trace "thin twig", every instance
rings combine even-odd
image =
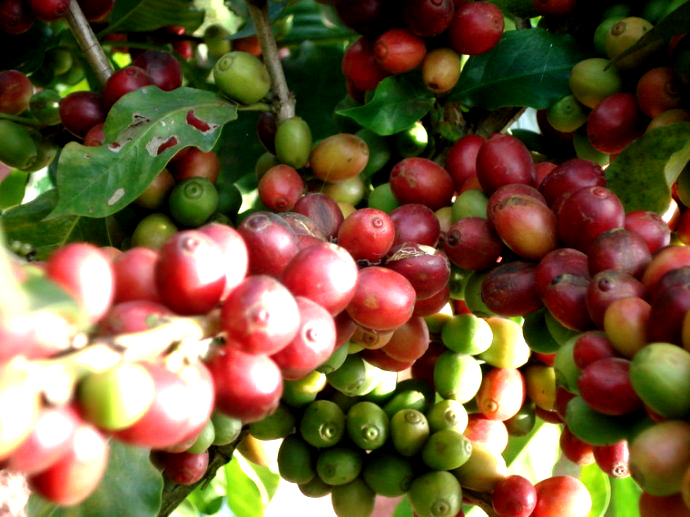
[[[83,13],[77,1],[73,0],[65,17],[75,38],[85,55],[88,62],[102,86],[104,86],[113,71],[109,61]]]
[[[295,99],[290,93],[282,66],[274,34],[273,33],[268,13],[268,6],[258,7],[250,2],[248,2],[248,8],[256,30],[256,34],[262,51],[263,58],[271,78],[272,91],[278,100],[277,121],[279,123],[295,116]]]

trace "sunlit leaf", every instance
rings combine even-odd
[[[226,479],[226,500],[228,505],[235,517],[262,517],[264,506],[262,499],[262,493],[254,480],[249,477],[239,461],[239,455],[235,455],[232,461],[226,464],[224,468]]]
[[[592,507],[587,517],[602,517],[608,508],[611,497],[611,487],[608,475],[603,472],[595,463],[582,467],[579,478],[587,488],[592,500]]]
[[[660,127],[648,132],[628,146],[606,170],[607,186],[616,193],[624,205],[626,212],[638,210],[650,210],[662,214],[668,207],[671,197],[671,188],[685,165],[690,159],[690,122],[680,122]]]
[[[639,485],[630,477],[624,478],[612,478],[611,482],[612,496],[608,511],[606,513],[606,517],[639,517],[640,515],[638,504],[641,493]]]

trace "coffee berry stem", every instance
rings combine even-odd
[[[470,504],[480,507],[485,512],[488,517],[498,517],[492,506],[491,499],[491,494],[484,492],[477,492],[463,487],[462,494],[463,492],[463,499]]]
[[[74,36],[85,55],[88,62],[102,86],[104,86],[113,71],[109,61],[84,15],[77,1],[72,1],[65,17]]]
[[[248,3],[248,9],[256,30],[256,34],[262,51],[264,62],[269,72],[272,90],[277,98],[278,106],[276,112],[278,124],[279,122],[295,117],[295,99],[289,90],[282,66],[274,34],[272,30],[268,12],[268,6],[258,7],[252,3]]]
[[[36,127],[43,127],[43,125],[37,120],[23,116],[13,115],[4,113],[0,113],[0,119],[9,120],[18,123],[22,125]]]
[[[37,374],[36,378],[41,379],[40,388],[46,400],[54,404],[63,404],[70,400],[76,385],[83,377],[91,373],[104,371],[122,362],[133,362],[153,359],[169,353],[175,362],[202,357],[207,351],[212,341],[210,338],[218,333],[218,318],[215,312],[208,315],[193,317],[165,317],[160,325],[147,331],[95,339],[86,345],[66,354],[54,358],[32,361],[32,367]]]

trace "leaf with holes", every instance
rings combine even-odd
[[[189,32],[196,30],[204,21],[204,11],[195,7],[193,3],[186,0],[117,0],[109,17],[110,21],[106,32],[145,31],[150,31],[167,26],[178,26],[183,27]]]
[[[175,154],[184,147],[193,146],[208,152],[214,147],[225,124],[238,116],[236,106],[211,92],[189,88],[180,88],[166,93],[154,86],[149,86],[124,95],[111,109],[105,124],[105,144],[98,147],[89,147],[73,142],[66,145],[58,160],[57,173],[58,204],[48,218],[69,215],[79,215],[89,217],[105,217],[122,209],[138,197]]]

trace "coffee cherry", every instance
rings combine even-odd
[[[77,136],[82,137],[95,125],[105,121],[107,110],[105,109],[102,94],[89,91],[78,91],[67,95],[60,103],[60,117],[66,129]]]
[[[90,424],[82,423],[75,431],[71,439],[66,453],[61,456],[59,460],[46,469],[28,479],[29,487],[46,499],[56,504],[65,506],[78,504],[85,499],[96,487],[104,474],[108,460],[109,447],[106,438]]]
[[[170,91],[180,87],[182,84],[182,73],[181,66],[175,57],[168,52],[160,50],[151,49],[145,51],[134,60],[133,64],[142,69],[148,74],[154,84],[164,91]]]
[[[300,117],[296,116],[283,121],[278,125],[275,136],[275,145],[276,155],[279,161],[298,169],[303,167],[308,161],[312,145],[312,138],[311,131],[307,122]]]
[[[227,333],[229,346],[250,354],[272,354],[278,352],[294,339],[299,329],[299,309],[296,301],[288,289],[275,279],[266,275],[253,275],[248,277],[233,290],[223,303],[221,310],[221,326]]]
[[[415,35],[406,29],[397,28],[388,30],[377,38],[374,47],[374,51],[377,63],[387,72],[394,74],[403,73],[417,68],[422,62],[426,54],[426,46],[423,39]]]
[[[43,21],[49,22],[57,20],[65,16],[69,8],[70,0],[27,0],[32,11],[37,18]]]
[[[4,70],[0,72],[0,112],[12,115],[17,115],[23,112],[29,107],[29,103],[33,93],[33,86],[30,79],[22,72],[15,70]]]
[[[495,46],[501,38],[504,27],[504,21],[502,12],[497,6],[491,3],[482,1],[476,1],[464,5],[456,11],[448,30],[451,47],[460,54],[475,55],[485,53]]]
[[[222,252],[209,236],[195,230],[185,230],[177,233],[167,240],[161,249],[155,268],[156,285],[161,299],[165,304],[179,314],[202,314],[212,309],[219,301],[225,285],[225,267]]]
[[[216,84],[225,95],[243,104],[252,104],[262,99],[268,92],[271,86],[270,77],[266,68],[260,59],[248,53],[235,50],[226,54],[215,63],[213,70],[213,74]]]
[[[276,212],[285,212],[293,209],[295,204],[304,191],[304,183],[300,175],[294,168],[287,165],[276,165],[264,173],[259,182],[258,189],[259,196],[263,204],[268,208]]]
[[[0,0],[0,30],[10,34],[21,34],[28,31],[33,25],[35,20],[35,16],[28,4],[23,0]]]

